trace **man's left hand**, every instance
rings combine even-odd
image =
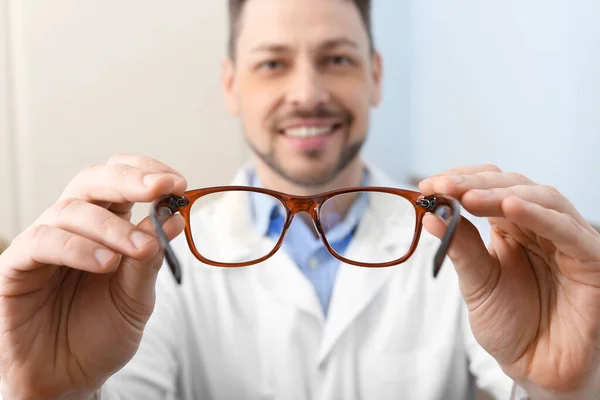
[[[492,164],[454,169],[432,177],[420,183],[419,188],[424,195],[438,194],[451,196],[459,200],[465,209],[474,215],[488,218],[492,230],[489,248],[485,246],[476,228],[465,218],[461,219],[448,254],[458,274],[461,292],[468,307],[471,327],[479,344],[495,358],[506,373],[522,386],[559,396],[586,396],[591,393],[600,396],[600,234],[589,225],[570,202],[554,188],[537,184],[521,174],[503,172]],[[441,239],[446,228],[442,221],[428,214],[423,224],[428,231]]]

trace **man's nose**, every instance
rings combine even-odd
[[[315,66],[309,65],[302,65],[297,67],[291,77],[291,80],[287,96],[287,100],[295,106],[309,109],[313,109],[329,100],[329,95],[325,83],[324,78],[319,72]]]

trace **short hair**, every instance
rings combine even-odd
[[[244,6],[250,0],[229,0],[229,29],[228,50],[229,56],[233,59],[235,56],[235,46],[239,30],[240,21]],[[369,43],[371,50],[374,48],[374,42],[372,32],[371,9],[371,0],[344,0],[347,1],[352,1],[359,11],[368,35]]]

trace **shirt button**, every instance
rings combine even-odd
[[[308,262],[308,264],[311,269],[316,269],[319,265],[319,260],[315,257],[311,257]]]

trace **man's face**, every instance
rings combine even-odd
[[[230,111],[241,116],[247,140],[259,158],[287,180],[302,186],[320,186],[328,183],[357,156],[368,132],[370,107],[379,103],[381,66],[379,55],[371,53],[367,32],[358,10],[351,0],[249,0],[243,10],[235,50],[235,62],[225,62],[224,82]]]

